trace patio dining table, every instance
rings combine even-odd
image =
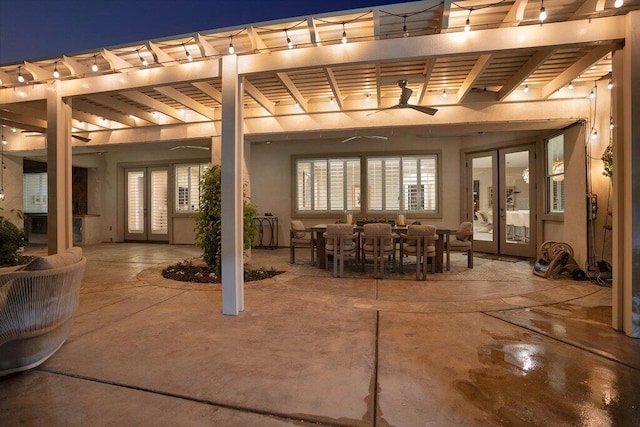
[[[325,259],[325,243],[324,234],[327,228],[327,224],[317,224],[311,227],[312,237],[312,244],[316,246],[316,264],[319,268],[324,269],[326,268]],[[444,244],[452,230],[448,227],[436,226],[436,232],[439,237],[435,242],[436,252],[434,263],[434,270],[437,274],[443,272],[444,268],[443,256],[444,252]],[[392,226],[392,232],[396,234],[406,233],[409,227],[405,226]],[[363,232],[364,228],[361,226],[354,225],[354,232],[359,233]]]

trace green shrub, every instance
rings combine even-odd
[[[25,234],[24,229],[20,229],[8,220],[0,219],[0,265],[16,265],[20,263],[21,258],[18,252],[25,246]]]
[[[199,210],[196,220],[196,245],[203,250],[203,259],[214,273],[220,277],[221,271],[221,210],[222,206],[221,195],[221,165],[213,165],[202,174],[200,185],[200,199]],[[255,208],[244,195],[243,206],[243,242],[245,250],[249,248],[256,232],[255,219],[257,212]]]

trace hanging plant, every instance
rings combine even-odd
[[[604,164],[604,168],[603,175],[608,176],[606,177],[612,178],[613,172],[613,153],[612,144],[610,138],[610,143],[605,149],[601,157]]]

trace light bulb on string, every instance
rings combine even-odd
[[[346,33],[345,25],[343,22],[342,27],[343,25],[343,31],[341,40],[342,44],[346,44],[348,41]]]
[[[613,117],[610,117],[610,130],[613,130],[614,126],[614,122]]]
[[[469,13],[465,23],[464,30],[465,32],[469,32],[471,30],[470,21],[470,17],[472,10],[471,8],[469,11]]]
[[[596,138],[597,140],[598,135],[597,130],[593,130],[592,135],[591,133],[591,138],[595,140]]]
[[[230,36],[230,41],[228,49],[228,53],[230,54],[234,54],[235,52],[235,50],[233,44],[233,36]]]
[[[96,55],[94,55],[93,58],[94,59],[93,64],[91,68],[93,72],[97,72],[99,69],[97,63]]]
[[[589,94],[589,98],[592,99],[594,99],[596,95],[595,93],[595,89],[593,88],[592,88]]]
[[[285,30],[286,40],[288,48],[291,49],[294,47],[293,43],[290,38],[288,34],[288,30],[286,28]]]
[[[141,55],[140,50],[141,49],[136,49],[136,51],[140,60],[142,65],[145,67],[149,66],[148,65],[148,63],[146,59]]]
[[[25,81],[25,79],[23,75],[22,77],[21,70],[21,66],[18,66],[18,76],[17,78],[20,83],[24,83]]]
[[[570,82],[568,86],[568,88],[569,90],[573,90],[574,88],[573,82]]]
[[[529,92],[529,88],[528,85],[525,85],[523,90],[526,94],[527,93]]]
[[[613,87],[614,86],[612,80],[610,79],[607,86],[610,91]]]
[[[542,22],[547,19],[547,13],[544,7],[544,0],[542,0],[542,2],[539,14],[539,20]]]
[[[192,56],[184,44],[184,42],[182,45],[185,51],[186,57],[189,62],[192,62],[193,59]]]
[[[624,3],[624,1],[622,0],[615,0],[614,5],[615,8],[620,8]]]
[[[55,61],[54,66],[53,76],[56,80],[57,79],[60,77],[60,74],[57,68],[57,65],[58,61]]]
[[[407,17],[405,14],[403,17],[403,37],[405,37],[405,38],[409,36],[409,33],[407,29],[406,22]]]
[[[7,145],[8,143],[8,142],[5,137],[4,132],[4,126],[2,126],[2,133],[1,137],[2,145]]]
[[[446,89],[443,89],[442,97],[445,98],[447,97],[447,94]]]

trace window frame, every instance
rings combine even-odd
[[[291,155],[291,174],[290,190],[291,198],[291,218],[315,218],[338,219],[345,217],[345,211],[298,211],[297,168],[297,162],[301,160],[360,159],[360,208],[348,211],[349,213],[360,216],[367,216],[390,217],[398,213],[398,210],[381,211],[377,210],[373,211],[369,209],[367,182],[368,178],[367,163],[369,158],[414,157],[425,157],[434,156],[436,172],[435,197],[436,209],[432,211],[402,211],[407,219],[442,219],[443,193],[443,158],[441,149],[432,150],[410,150],[382,151],[362,153],[324,153]]]
[[[545,207],[545,215],[562,218],[566,210],[566,188],[565,184],[566,177],[564,153],[564,133],[560,133],[544,140],[545,182],[545,196],[546,200]],[[554,173],[549,166],[551,163],[550,157],[552,154],[550,150],[550,144],[559,138],[561,138],[562,144],[562,160],[552,160],[555,161],[562,161],[563,167],[561,173]],[[561,190],[562,192],[562,210],[552,210],[552,205],[555,198],[553,195],[554,187],[553,182],[562,182]],[[562,181],[555,181],[555,177],[562,177]]]
[[[194,214],[199,211],[200,193],[200,184],[202,175],[207,169],[211,167],[211,163],[195,162],[187,162],[183,163],[173,163],[173,197],[172,209],[174,214]],[[198,190],[198,202],[191,208],[183,209],[179,209],[180,200],[186,197],[180,195],[181,189],[186,195],[187,201],[189,201],[193,183],[189,182],[188,186],[183,188],[180,184],[178,178],[178,169],[186,167],[199,167],[197,180]]]

